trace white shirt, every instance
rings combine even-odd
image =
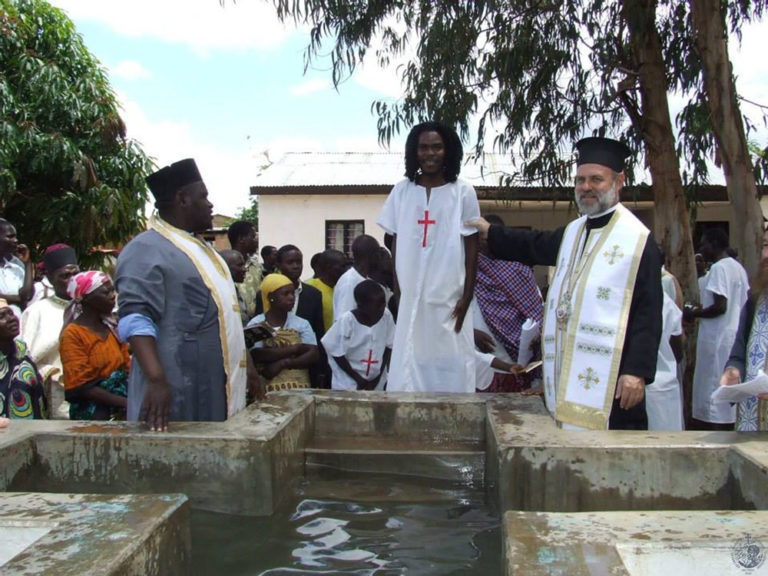
[[[340,368],[334,357],[345,357],[354,371],[367,381],[377,377],[381,371],[385,350],[393,345],[395,325],[389,310],[385,310],[382,318],[374,326],[365,326],[359,322],[352,311],[346,312],[337,320],[323,337],[321,341],[328,355],[332,373],[332,388],[336,390],[357,390],[357,386],[353,378]],[[386,370],[382,375],[376,389],[383,390],[387,380]]]
[[[18,295],[20,290],[24,284],[26,269],[24,264],[18,257],[13,256],[5,260],[0,267],[0,294],[13,295]],[[21,310],[19,306],[15,305],[10,305],[17,317],[21,318]]]
[[[44,276],[41,282],[34,282],[34,293],[28,305],[28,306],[34,303],[47,298],[52,297],[55,293],[54,288],[48,279],[48,278]]]
[[[356,286],[366,279],[354,267],[350,267],[339,279],[334,287],[333,298],[333,312],[334,322],[347,312],[356,308],[356,303],[354,297],[354,290]]]

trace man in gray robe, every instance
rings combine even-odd
[[[233,283],[224,263],[197,234],[211,227],[212,205],[207,198],[207,190],[192,158],[164,168],[148,177],[147,183],[156,200],[159,217],[152,218],[149,231],[140,234],[127,244],[118,259],[115,282],[118,293],[121,340],[130,342],[133,356],[128,388],[128,420],[147,420],[152,431],[166,431],[168,421],[222,421],[245,404],[245,371],[246,365],[249,394],[258,393],[258,377],[246,355]],[[228,325],[235,310],[239,334]],[[227,362],[227,354],[239,354],[243,354],[232,363]]]

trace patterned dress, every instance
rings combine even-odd
[[[276,330],[275,336],[255,343],[254,348],[281,348],[299,344],[317,345],[317,341],[313,330],[308,321],[289,312],[284,325]],[[272,392],[286,390],[310,388],[310,377],[308,368],[284,369],[272,379],[267,379],[262,376],[267,392]],[[259,314],[250,321],[249,326],[253,326],[266,321],[266,314]],[[263,366],[257,363],[257,369],[261,370]]]
[[[34,362],[29,355],[26,344],[21,339],[15,339],[13,353],[9,357],[0,351],[0,415],[13,419],[42,419],[47,418],[47,405],[43,387],[43,381]]]
[[[752,380],[757,376],[760,369],[765,370],[766,364],[766,351],[768,347],[768,297],[762,296],[758,300],[747,346],[746,369],[746,375],[744,381]],[[768,430],[768,401],[762,400],[755,396],[739,403],[736,430],[741,431],[749,431]]]

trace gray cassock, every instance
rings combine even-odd
[[[158,330],[156,343],[160,360],[172,394],[170,421],[225,421],[227,416],[226,375],[224,367],[217,306],[191,259],[153,229],[139,235],[126,245],[118,258],[115,283],[118,294],[119,316],[123,318],[130,314],[141,314],[153,320]],[[138,419],[147,381],[138,363],[133,357],[129,379],[127,420],[134,421]]]

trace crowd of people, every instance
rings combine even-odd
[[[558,425],[573,429],[684,430],[681,378],[684,326],[699,323],[692,407],[694,429],[766,430],[766,395],[734,404],[713,402],[716,389],[756,377],[765,366],[768,328],[768,234],[760,277],[750,292],[746,272],[728,250],[727,234],[711,228],[702,237],[701,304],[683,306],[680,284],[664,269],[662,256],[649,230],[619,201],[629,149],[621,142],[600,137],[579,141],[574,198],[581,217],[552,232],[507,228],[497,215],[482,216],[474,188],[459,177],[464,152],[455,130],[439,122],[415,125],[405,143],[405,179],[394,186],[379,215],[385,246],[364,233],[351,242],[351,257],[332,248],[311,256],[312,277],[304,282],[304,254],[294,245],[260,247],[255,226],[247,221],[233,222],[227,231],[231,248],[218,253],[200,236],[212,225],[212,205],[195,161],[189,158],[163,168],[146,178],[157,209],[146,230],[127,243],[118,259],[114,280],[100,271],[80,271],[76,252],[63,243],[48,247],[36,269],[10,221],[0,220],[0,410],[5,417],[146,421],[152,431],[167,431],[169,421],[222,421],[274,391],[310,388],[362,391],[469,393],[482,392],[539,394]],[[543,295],[531,270],[533,265],[551,266],[550,283]]]

